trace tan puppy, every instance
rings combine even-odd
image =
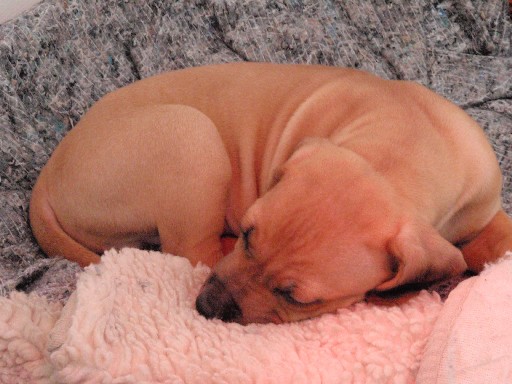
[[[186,256],[194,263],[201,261],[216,268],[197,299],[197,309],[205,315],[243,323],[292,321],[315,316],[360,301],[369,291],[390,289],[410,282],[430,281],[462,272],[467,264],[454,244],[472,241],[500,211],[501,176],[496,159],[480,127],[460,109],[416,83],[384,80],[363,72],[340,68],[244,63],[181,70],[146,79],[112,93],[100,100],[62,141],[41,174],[32,194],[30,216],[34,234],[47,255],[62,255],[83,265],[100,260],[96,253],[114,247],[160,244],[163,251]],[[220,238],[224,233],[240,237],[233,252],[223,258]],[[509,242],[508,217],[497,226],[489,225],[490,232]],[[490,250],[484,261],[501,256]],[[479,270],[483,261],[477,261],[473,267]]]

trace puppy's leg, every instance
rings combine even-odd
[[[492,262],[503,256],[507,251],[512,250],[512,221],[503,210],[500,210],[475,238],[461,248],[463,255],[468,266],[473,272],[478,272],[482,271],[486,263]]]
[[[169,164],[163,168],[160,202],[156,212],[158,233],[163,251],[187,257],[194,265],[199,261],[212,267],[223,256],[220,238],[224,229],[225,216],[228,199],[228,191],[231,179],[231,166],[227,151],[216,127],[208,117],[193,108],[178,106],[169,106],[170,110],[164,112],[163,119],[173,138],[174,145],[162,160]],[[168,121],[171,115],[173,121]]]
[[[84,267],[92,263],[99,263],[100,257],[96,254],[71,238],[62,228],[57,219],[49,203],[46,189],[44,184],[46,179],[40,178],[33,189],[30,204],[29,217],[33,233],[39,244],[44,251],[48,256],[63,256],[72,261],[77,262],[80,266]]]

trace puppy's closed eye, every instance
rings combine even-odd
[[[251,252],[252,246],[251,248],[250,237],[251,233],[255,230],[255,226],[251,226],[246,229],[242,228],[241,229],[240,231],[242,235],[243,247],[243,248],[247,257],[251,257],[252,258],[253,256]]]
[[[280,168],[276,169],[273,174],[272,179],[270,183],[268,188],[269,190],[272,189],[275,185],[279,183],[283,177],[284,173],[284,170],[281,166]]]
[[[294,306],[301,307],[310,306],[315,304],[319,304],[323,301],[319,299],[318,299],[308,302],[304,302],[297,300],[294,296],[294,291],[293,287],[290,287],[286,288],[274,288],[272,292],[273,292],[273,294],[282,298],[289,304],[293,305]]]

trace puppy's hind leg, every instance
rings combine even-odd
[[[482,271],[486,263],[491,263],[504,256],[507,251],[512,251],[512,220],[503,210],[499,210],[493,218],[472,241],[462,247],[461,250],[467,263],[469,268],[474,272],[478,272]]]
[[[186,257],[194,264],[201,262],[212,267],[223,255],[220,238],[224,229],[224,225],[229,186],[231,179],[231,166],[228,154],[218,131],[213,122],[205,115],[193,108],[181,106],[166,106],[165,125],[172,136],[172,142],[166,156],[163,177],[163,185],[159,189],[161,193],[159,207],[157,207],[157,225],[162,251]]]

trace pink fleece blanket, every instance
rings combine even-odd
[[[194,309],[195,296],[209,271],[205,266],[192,267],[186,259],[154,252],[125,249],[119,252],[107,252],[100,265],[88,267],[79,277],[77,289],[65,307],[46,303],[43,298],[16,293],[0,300],[0,383],[7,383],[209,383],[309,383],[413,383],[430,333],[442,307],[439,296],[425,292],[405,304],[395,307],[380,307],[364,303],[314,319],[297,323],[278,325],[271,324],[242,326],[204,319]]]
[[[512,383],[512,252],[508,252],[506,256],[494,264],[487,267],[480,275],[467,280],[458,285],[448,298],[432,332],[417,378],[417,384],[462,384]]]

